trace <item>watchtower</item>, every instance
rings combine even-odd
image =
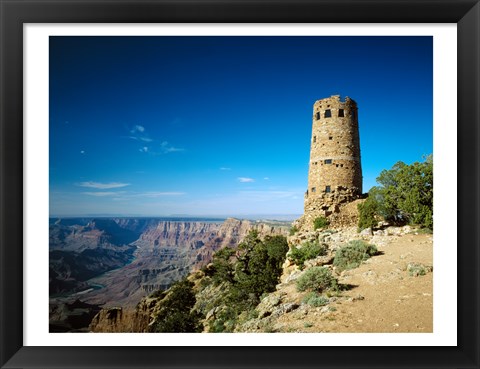
[[[358,126],[358,111],[356,102],[347,96],[343,102],[338,94],[315,102],[313,108],[313,118],[308,183],[308,188],[305,194],[305,216],[309,212],[314,212],[326,216],[338,210],[338,204],[354,200],[362,194],[362,178],[359,131]]]

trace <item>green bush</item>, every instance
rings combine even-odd
[[[163,299],[165,297],[166,293],[164,290],[160,289],[159,289],[157,290],[156,290],[148,296],[150,297],[148,298],[156,298]]]
[[[292,236],[300,230],[295,226],[292,226],[289,231],[289,235]]]
[[[329,221],[324,217],[318,217],[314,219],[314,230],[320,229],[321,228],[325,228],[329,225]]]
[[[329,299],[327,297],[319,295],[317,292],[312,292],[308,294],[307,294],[303,300],[303,302],[311,306],[318,307],[326,305],[329,303]]]
[[[358,226],[359,231],[367,228],[371,228],[373,234],[373,229],[378,223],[376,219],[375,215],[377,211],[378,205],[374,197],[375,196],[370,196],[362,203],[358,204],[359,217]]]
[[[212,281],[217,286],[222,285],[225,292],[225,305],[232,308],[237,314],[255,307],[259,303],[261,295],[274,291],[282,273],[282,268],[288,248],[286,237],[278,235],[274,236],[266,236],[262,241],[259,237],[257,231],[251,231],[236,248],[226,248],[219,251],[214,255],[212,265]]]
[[[415,277],[419,276],[423,276],[432,271],[433,268],[420,263],[411,263],[407,265],[407,270],[410,276]]]
[[[383,170],[376,180],[379,185],[371,188],[369,192],[369,197],[376,203],[375,214],[394,224],[417,224],[423,227],[433,229],[433,157],[430,155],[425,158],[424,162],[418,162],[408,165],[402,162],[398,162],[389,170]]]
[[[288,250],[288,244],[285,236],[268,236],[262,241],[255,236],[239,245],[240,252],[238,256],[238,260],[235,266],[235,270],[234,287],[242,292],[239,296],[245,295],[256,304],[260,301],[260,297],[263,293],[275,291],[275,288],[279,281],[279,278],[282,273],[282,265],[285,260],[285,256]],[[246,297],[241,297],[239,303],[247,301]],[[248,246],[245,242],[249,242]]]
[[[345,246],[337,250],[334,259],[333,264],[339,271],[356,268],[365,260],[366,260],[377,253],[377,249],[375,245],[371,245],[361,240],[352,240]]]
[[[305,261],[312,259],[318,256],[325,255],[326,253],[326,248],[324,245],[320,245],[317,240],[314,242],[306,242],[301,245],[300,248],[294,247],[292,248],[288,257],[290,261],[291,261],[300,267],[300,269],[303,269]]]
[[[212,264],[206,267],[205,274],[208,276],[212,276],[215,285],[219,285],[224,282],[233,282],[234,274],[234,269],[231,260],[235,253],[233,249],[226,247],[216,252],[213,257]]]
[[[237,319],[237,315],[236,310],[232,308],[227,306],[226,308],[219,313],[215,320],[212,320],[209,324],[209,333],[229,333],[233,332]]]
[[[185,279],[174,284],[165,298],[160,303],[158,311],[155,317],[155,322],[151,329],[154,332],[168,332],[172,333],[183,332],[200,332],[204,329],[201,323],[201,315],[192,310],[196,300],[195,294],[193,291],[193,283]]]
[[[420,228],[416,230],[411,232],[411,233],[424,234],[433,234],[433,230],[429,228]]]
[[[325,291],[331,289],[337,289],[338,285],[336,278],[334,277],[329,269],[325,267],[313,267],[308,269],[297,279],[296,286],[298,291],[315,291],[320,292]]]

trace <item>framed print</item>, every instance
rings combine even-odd
[[[2,368],[35,367],[216,368],[313,367],[478,368],[478,213],[479,31],[480,6],[476,0],[456,1],[268,1],[248,2],[226,1],[39,1],[25,2],[2,0],[1,72],[1,331],[0,362]]]

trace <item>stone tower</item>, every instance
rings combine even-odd
[[[359,198],[362,193],[362,177],[357,106],[356,102],[347,96],[343,102],[338,94],[315,102],[313,108],[313,119],[308,182],[308,188],[305,194],[305,216],[312,218],[319,216],[327,216],[339,210],[339,205]]]

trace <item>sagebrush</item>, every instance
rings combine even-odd
[[[375,245],[369,244],[361,240],[352,240],[345,246],[337,250],[334,259],[333,265],[340,271],[357,268],[361,263],[377,253],[378,251]]]
[[[325,267],[313,267],[308,269],[297,279],[296,286],[298,291],[313,291],[320,292],[324,291],[338,288],[338,284],[337,279],[333,276],[331,270]]]
[[[318,217],[314,219],[314,230],[325,228],[329,225],[329,220],[324,217]]]
[[[317,256],[321,256],[326,254],[327,249],[325,245],[321,244],[317,241],[313,242],[309,242],[307,241],[302,244],[299,248],[295,247],[292,248],[288,256],[289,260],[298,265],[302,270],[304,267],[304,261],[316,258]]]
[[[304,297],[303,302],[311,306],[316,307],[324,306],[328,304],[329,303],[329,299],[327,297],[320,295],[316,292],[312,292],[310,293],[309,293]]]

